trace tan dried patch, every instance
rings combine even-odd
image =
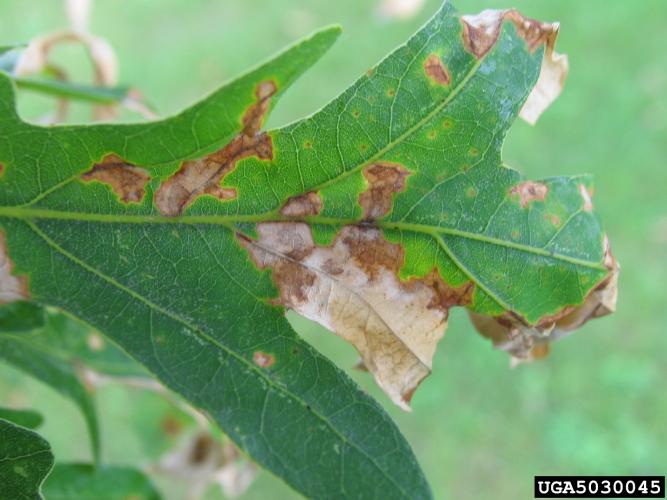
[[[538,182],[526,181],[515,186],[510,190],[510,194],[518,196],[522,208],[526,208],[532,201],[544,201],[548,193],[548,187],[544,184]]]
[[[303,195],[291,197],[280,210],[281,215],[288,217],[298,217],[313,216],[319,214],[322,208],[322,201],[319,195],[314,192],[310,192]]]
[[[147,171],[132,164],[124,160],[115,154],[108,154],[101,162],[94,165],[91,170],[81,175],[81,179],[85,182],[97,181],[109,185],[116,195],[125,203],[133,202],[138,203],[143,199],[145,192],[145,187],[151,178]]]
[[[377,163],[368,166],[364,169],[363,174],[368,183],[368,188],[359,197],[359,203],[363,211],[363,216],[365,220],[370,220],[378,218],[387,214],[391,210],[394,194],[403,191],[405,187],[405,180],[410,172],[400,165],[387,163]]]
[[[583,201],[583,210],[590,213],[593,209],[592,198],[591,194],[588,190],[584,184],[580,184],[578,187],[581,197]]]
[[[0,231],[0,304],[5,304],[17,301],[29,299],[30,295],[28,289],[28,280],[26,276],[16,276],[13,274],[14,264],[11,260],[8,254],[6,242],[4,234]]]
[[[256,351],[253,355],[253,360],[256,365],[262,368],[267,368],[272,366],[275,362],[275,356],[261,351]]]
[[[545,52],[538,80],[523,106],[519,115],[530,124],[535,124],[541,114],[558,96],[562,90],[569,68],[567,56],[556,53],[554,48],[559,29],[559,23],[544,23],[525,17],[515,10],[486,10],[475,16],[462,16],[464,47],[476,57],[480,58],[489,52],[498,39],[503,21],[507,20],[513,23],[517,29],[518,34],[526,41],[529,51],[534,52],[540,45],[545,44]]]
[[[320,323],[355,346],[361,355],[363,364],[374,376],[377,382],[396,404],[405,410],[416,387],[430,373],[432,359],[437,342],[443,336],[450,306],[469,303],[472,292],[472,286],[450,288],[434,273],[424,278],[402,282],[397,275],[404,258],[402,247],[385,241],[379,229],[365,226],[345,226],[330,246],[315,246],[309,226],[304,223],[262,223],[257,226],[258,240],[240,239],[260,268],[269,268],[280,293],[280,304]]]
[[[210,195],[223,200],[234,199],[237,194],[234,188],[224,188],[220,186],[222,179],[234,168],[239,160],[253,156],[263,160],[273,159],[273,147],[271,137],[259,131],[270,104],[270,99],[278,89],[272,81],[266,81],[259,84],[255,93],[257,101],[248,108],[242,120],[243,126],[242,132],[223,148],[203,158],[184,162],[178,172],[162,183],[155,196],[156,204],[161,213],[168,216],[177,216],[199,196]]]
[[[529,325],[520,318],[509,313],[499,317],[491,317],[469,312],[473,325],[484,336],[492,340],[494,346],[508,352],[512,357],[514,363],[539,359],[547,355],[549,343],[568,335],[590,320],[614,313],[616,306],[618,277],[620,268],[610,249],[607,239],[605,235],[605,254],[604,263],[609,271],[608,276],[593,290],[588,295],[581,306],[567,306],[555,315],[543,317],[536,325]]]
[[[440,85],[446,86],[450,84],[451,80],[451,77],[440,57],[436,54],[430,54],[424,63],[424,70],[429,78],[434,82]]]

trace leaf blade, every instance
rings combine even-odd
[[[53,466],[53,457],[49,443],[36,433],[0,418],[0,497],[5,498],[42,498],[40,491],[41,484]]]
[[[80,500],[96,498],[104,498],[108,500],[122,500],[126,499],[147,500],[159,500],[160,495],[148,478],[141,472],[133,468],[117,466],[108,466],[97,468],[88,464],[81,464],[67,463],[65,464],[57,464],[44,483],[44,491],[46,498],[56,500]]]

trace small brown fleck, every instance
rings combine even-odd
[[[4,164],[0,162],[0,176],[4,174],[5,167]]]
[[[352,114],[355,118],[359,118],[361,113],[359,112],[361,111],[356,110],[352,112]]]
[[[556,227],[560,226],[561,221],[559,216],[554,214],[550,214],[548,217],[549,221]]]
[[[280,211],[281,215],[288,217],[301,217],[318,215],[322,207],[322,201],[319,195],[315,192],[308,192],[306,194],[289,198]]]
[[[466,190],[466,195],[471,198],[477,196],[478,192],[476,188],[472,186]]]
[[[430,54],[423,64],[424,70],[430,79],[437,84],[445,86],[449,85],[451,81],[450,75],[440,57],[436,54]]]
[[[395,90],[393,88],[389,88],[387,91],[387,96],[392,97],[396,96],[395,95]]]
[[[437,136],[437,132],[434,130],[430,130],[432,131],[428,132],[427,136],[429,140],[434,140]]]
[[[443,121],[443,128],[447,129],[451,129],[453,127],[453,123],[452,120],[448,119],[447,119]]]
[[[479,151],[477,148],[473,147],[469,149],[468,154],[473,157],[477,157],[479,155]]]
[[[510,191],[510,195],[517,195],[519,198],[521,207],[525,208],[533,201],[544,201],[548,193],[548,187],[544,184],[537,182],[529,181],[525,181],[513,187]]]
[[[271,354],[265,353],[261,351],[256,351],[253,356],[253,360],[256,365],[262,368],[267,368],[271,366],[275,363],[275,356]]]
[[[360,194],[359,199],[359,203],[363,210],[363,217],[367,220],[372,220],[387,214],[391,208],[394,194],[403,191],[405,187],[405,179],[410,173],[401,165],[386,163],[377,163],[369,166],[364,169],[363,174],[368,183],[368,189]]]
[[[183,424],[177,419],[172,415],[167,415],[160,421],[160,427],[162,431],[166,436],[173,437],[178,435],[182,432],[183,428]]]
[[[85,182],[97,181],[109,185],[116,194],[123,202],[128,203],[132,202],[138,203],[143,199],[145,192],[145,187],[151,178],[145,170],[134,165],[124,160],[116,154],[109,154],[103,158],[101,162],[94,165],[91,170],[81,175],[81,179]]]
[[[303,147],[306,149],[312,149],[312,143],[310,141],[306,141],[303,143]]]
[[[271,137],[264,133],[259,133],[264,117],[269,108],[271,98],[278,89],[272,81],[266,81],[259,84],[255,93],[257,101],[248,108],[242,120],[243,128],[242,132],[223,148],[201,159],[186,161],[174,175],[162,183],[155,196],[156,204],[162,215],[177,216],[200,195],[211,195],[223,200],[235,199],[237,194],[235,188],[224,188],[219,185],[225,176],[234,169],[239,160],[253,156],[263,160],[273,159],[273,146]]]

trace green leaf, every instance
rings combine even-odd
[[[43,421],[42,415],[32,410],[23,410],[0,407],[0,418],[11,422],[23,427],[31,429],[39,427]]]
[[[6,304],[0,304],[0,332],[23,332],[32,330],[42,327],[45,322],[45,317],[43,308],[35,303],[22,300]]]
[[[387,415],[339,370],[298,338],[283,316],[288,307],[329,327],[357,347],[367,368],[394,402],[405,408],[418,383],[430,372],[432,355],[453,306],[467,306],[481,331],[518,358],[536,357],[541,344],[614,307],[615,265],[590,199],[591,179],[580,177],[528,181],[502,163],[500,152],[506,132],[519,113],[532,122],[557,94],[567,64],[552,51],[558,27],[525,19],[513,10],[462,18],[447,4],[413,37],[315,115],[274,131],[259,132],[266,115],[285,88],[321,55],[337,36],[337,30],[325,30],[228,84],[197,105],[168,120],[145,124],[39,128],[22,122],[14,111],[11,84],[0,76],[0,161],[6,169],[0,180],[0,226],[4,229],[14,282],[24,279],[34,301],[60,307],[103,332],[179,394],[208,414],[247,453],[305,495],[314,497],[425,498],[431,495],[409,447]]]
[[[41,499],[40,487],[44,479],[52,468],[54,459],[49,443],[36,433],[0,418],[0,498],[7,499]]]
[[[160,496],[150,480],[140,471],[128,467],[112,466],[97,467],[87,464],[57,464],[45,482],[43,488],[45,496],[48,500],[84,500],[95,499],[116,500],[158,500]]]
[[[93,398],[79,378],[74,366],[67,361],[59,358],[46,346],[42,346],[31,341],[30,334],[23,333],[19,334],[0,333],[0,359],[10,364],[16,368],[36,378],[51,387],[76,404],[82,412],[88,428],[94,459],[99,460],[100,449],[99,438],[99,428]]]

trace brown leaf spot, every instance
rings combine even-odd
[[[590,213],[593,209],[592,198],[591,194],[584,184],[580,184],[578,187],[581,197],[583,201],[583,210]]]
[[[184,162],[178,172],[162,183],[155,196],[156,204],[162,214],[170,216],[178,215],[199,196],[210,195],[222,200],[234,199],[237,195],[234,188],[221,188],[220,184],[225,175],[234,169],[239,160],[253,156],[263,160],[273,159],[273,146],[271,137],[264,133],[258,133],[270,103],[270,99],[277,89],[273,81],[266,81],[259,84],[255,93],[257,101],[248,108],[242,120],[243,126],[242,132],[223,148],[203,158]]]
[[[25,300],[30,298],[28,287],[28,278],[25,276],[16,276],[13,274],[14,264],[8,254],[6,242],[4,234],[0,231],[0,304],[5,304],[21,300]]]
[[[525,17],[516,10],[497,10],[487,9],[476,15],[467,15],[460,17],[463,25],[463,41],[465,49],[477,58],[481,58],[491,49],[498,39],[503,21],[508,20],[514,24],[520,37],[524,39],[530,51],[534,51],[540,44],[548,42],[558,30],[558,26],[551,23],[543,23]]]
[[[410,174],[405,168],[399,165],[386,163],[378,163],[369,166],[364,169],[363,174],[368,183],[368,187],[366,191],[362,192],[359,197],[359,203],[362,207],[364,219],[369,220],[375,219],[389,213],[391,208],[394,194],[402,191],[405,187],[405,178]]]
[[[2,176],[4,174],[5,168],[4,164],[0,162],[0,176]]]
[[[449,85],[451,81],[450,75],[440,57],[436,54],[430,54],[425,61],[423,66],[425,72],[430,79],[437,84],[445,86]]]
[[[196,438],[190,451],[189,461],[191,465],[197,465],[206,462],[213,453],[217,443],[210,435],[201,433]]]
[[[128,203],[132,202],[139,203],[144,197],[146,184],[150,181],[151,177],[145,170],[134,165],[124,160],[116,154],[109,154],[103,158],[101,162],[94,165],[91,170],[81,175],[81,180],[85,182],[97,181],[109,185],[114,192],[123,202]]]
[[[384,240],[380,229],[366,226],[345,226],[329,246],[315,246],[309,225],[295,222],[281,223],[260,223],[257,227],[258,240],[238,236],[258,267],[271,269],[273,279],[280,293],[280,304],[320,323],[355,346],[362,358],[363,364],[396,404],[406,409],[416,386],[430,373],[433,354],[437,343],[444,333],[450,306],[468,304],[472,297],[472,285],[451,288],[434,272],[425,277],[403,281],[397,276],[404,259],[402,246]]]
[[[428,305],[429,308],[437,308],[446,312],[451,308],[455,306],[464,306],[472,303],[474,288],[473,282],[468,282],[458,287],[453,287],[444,282],[436,268],[422,281],[432,288],[435,293],[433,300]]]
[[[272,366],[275,362],[275,356],[271,354],[265,353],[261,351],[256,351],[253,355],[253,360],[256,365],[262,368],[267,368]]]
[[[522,208],[526,208],[532,201],[544,201],[548,193],[548,187],[544,184],[537,182],[529,181],[525,181],[513,187],[510,191],[510,195],[518,195],[520,202]]]
[[[288,217],[301,217],[318,215],[322,207],[322,201],[319,195],[314,192],[308,192],[306,194],[289,198],[285,205],[280,210],[281,215]]]

